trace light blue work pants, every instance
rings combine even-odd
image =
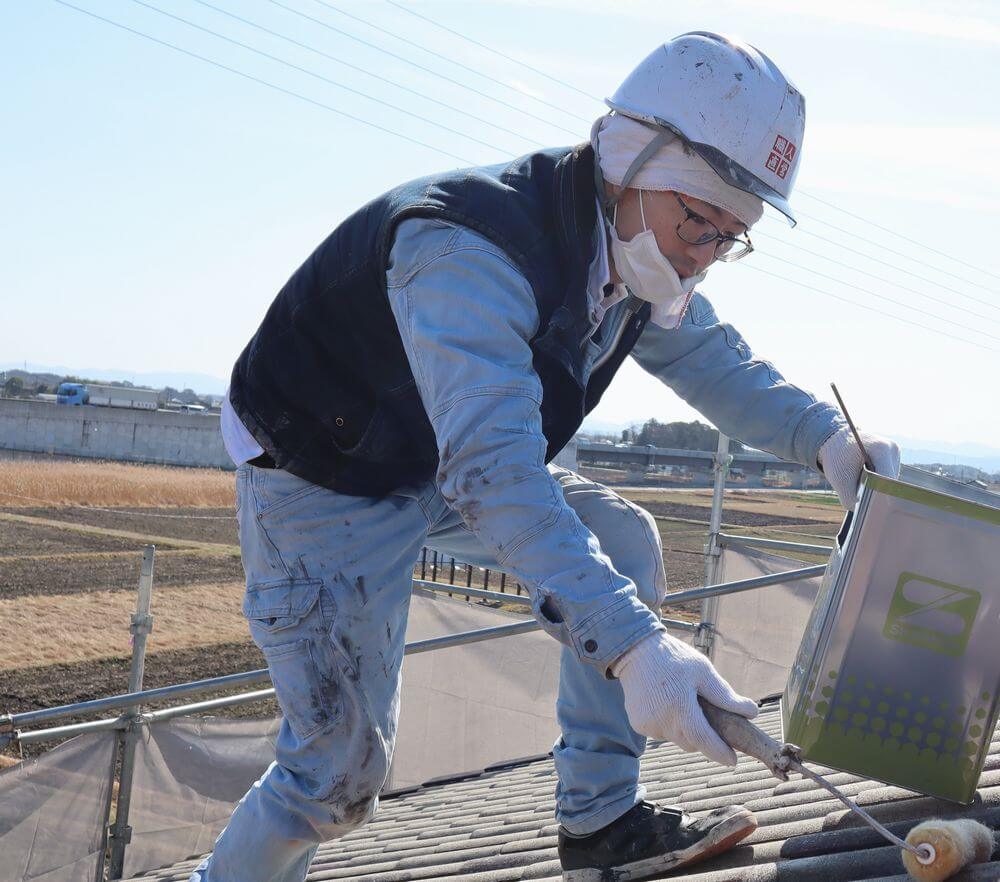
[[[283,715],[274,762],[238,804],[211,857],[195,871],[195,882],[302,882],[319,842],[336,838],[372,818],[388,774],[398,721],[400,676],[413,568],[424,545],[475,565],[496,568],[496,562],[431,483],[379,499],[341,495],[281,471],[241,466],[237,473],[237,511],[247,587],[244,609],[253,639],[265,655]],[[556,819],[573,834],[589,834],[616,819],[644,797],[637,776],[646,740],[628,726],[620,685],[563,648],[557,714],[562,734],[553,751],[558,775]],[[597,538],[619,572],[633,580],[644,603],[658,605],[666,589],[656,522],[647,512],[600,485],[563,469],[549,466],[569,505]]]

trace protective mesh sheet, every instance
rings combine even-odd
[[[391,787],[411,786],[443,774],[477,769],[503,760],[550,751],[559,732],[555,717],[555,702],[558,689],[561,644],[540,631],[411,656],[404,661],[400,724],[392,772]],[[515,623],[526,618],[440,596],[433,598],[414,596],[407,634],[407,642],[453,633]]]
[[[783,691],[822,578],[817,577],[719,597],[716,631],[712,657],[715,666],[739,693],[757,699]],[[756,550],[724,548],[720,561],[719,582],[728,582],[788,571],[806,566],[801,561]]]
[[[125,872],[127,876],[210,851],[217,836],[225,826],[236,804],[272,760],[279,719],[252,719],[192,718],[171,720],[147,727],[137,746],[136,763],[129,822],[133,829],[132,839],[126,851]]]
[[[87,882],[95,878],[101,845],[104,816],[109,794],[112,755],[115,732],[99,732],[78,736],[35,759],[10,768],[0,774],[0,882]]]
[[[389,787],[409,786],[441,775],[472,770],[500,761],[550,750],[558,733],[555,717],[555,699],[558,686],[560,644],[541,632],[409,656],[404,662],[400,725]],[[209,851],[238,801],[272,760],[278,719],[175,719],[154,725],[138,745],[130,821],[134,833],[126,854],[126,877]],[[407,642],[520,621],[524,618],[446,597],[414,595],[407,630]]]

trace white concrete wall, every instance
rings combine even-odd
[[[0,449],[81,457],[176,465],[233,468],[222,443],[218,415],[175,413],[118,408],[61,405],[29,400],[1,399],[0,404]]]
[[[577,440],[574,438],[555,456],[553,461],[555,464],[571,471],[577,471],[579,467],[577,456]]]

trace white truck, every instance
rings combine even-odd
[[[158,406],[158,397],[159,393],[155,390],[95,384],[62,383],[57,391],[57,403],[62,404],[71,404],[141,409],[146,410],[156,410]]]

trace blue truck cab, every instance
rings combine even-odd
[[[89,403],[89,395],[85,385],[77,383],[64,382],[57,388],[57,404],[80,405],[84,405]]]

